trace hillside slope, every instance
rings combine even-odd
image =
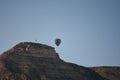
[[[90,68],[94,70],[102,76],[109,79],[110,80],[120,80],[120,67],[114,67],[116,66],[111,67],[109,66],[106,66],[102,67],[92,67]]]

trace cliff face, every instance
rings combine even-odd
[[[0,56],[0,80],[108,80],[102,77],[94,71],[88,68],[82,67],[84,66],[79,66],[75,64],[65,62],[59,58],[58,54],[55,52],[54,48],[49,46],[37,43],[27,42],[23,42],[25,43],[20,43],[16,45],[16,46],[5,52]]]

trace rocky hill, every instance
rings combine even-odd
[[[92,69],[81,66],[71,63],[66,62],[60,59],[58,54],[56,53],[54,48],[50,46],[38,43],[27,42],[23,42],[18,44],[9,50],[5,52],[1,55],[0,56],[0,80],[109,80],[105,78],[100,76],[100,75],[93,70]]]

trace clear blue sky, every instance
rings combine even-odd
[[[0,53],[2,53],[20,42],[35,42],[35,40],[40,43],[49,45],[55,47],[56,51],[64,61],[70,62],[85,66],[120,66],[120,0],[0,0]],[[62,43],[58,48],[54,43],[55,38],[60,38],[62,39]]]

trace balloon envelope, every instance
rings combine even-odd
[[[55,42],[56,45],[59,46],[61,42],[61,39],[56,39]]]

